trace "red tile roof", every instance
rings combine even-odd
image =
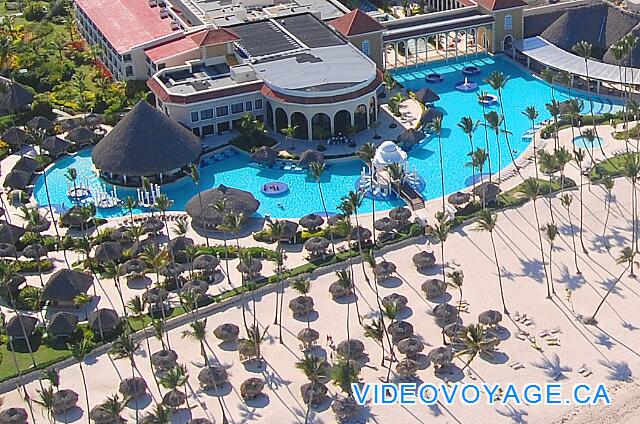
[[[212,29],[210,30],[202,30],[156,46],[146,49],[145,52],[149,58],[156,63],[161,60],[205,46],[210,46],[228,43],[240,40],[238,36],[230,30],[224,29]]]
[[[499,10],[511,8],[528,6],[524,0],[474,0],[479,6],[490,11],[494,11]]]
[[[170,26],[170,18],[160,19],[158,7],[149,7],[147,0],[76,0],[77,4],[97,27],[118,53],[123,53],[134,47],[174,33]]]
[[[339,32],[346,37],[358,35],[384,30],[384,26],[376,20],[358,9],[356,9],[338,18],[329,21],[329,24],[335,28]]]

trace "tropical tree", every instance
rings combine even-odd
[[[463,372],[479,354],[487,354],[493,357],[493,351],[495,346],[495,342],[494,338],[488,335],[483,325],[479,324],[471,324],[459,330],[458,337],[460,341],[461,347],[457,354],[459,356],[466,355],[468,358],[462,370]]]
[[[588,63],[592,53],[592,45],[585,41],[581,41],[576,44],[572,47],[572,51],[576,54],[584,59],[586,79],[587,81],[587,92],[590,93],[590,83],[589,70]],[[590,113],[592,121],[593,128],[597,134],[596,123],[593,108],[593,101],[591,95],[587,95],[590,107]]]
[[[487,151],[481,148],[476,148],[474,151],[467,153],[471,160],[464,165],[473,169],[478,169],[481,184],[485,183],[484,182],[484,174],[483,172],[485,164],[488,160],[488,156]],[[485,208],[485,198],[486,197],[482,196],[482,207]],[[476,184],[476,179],[474,174],[473,179],[474,189]]]
[[[165,223],[164,227],[168,242],[167,247],[171,264],[172,266],[174,281],[180,286],[180,282],[177,275],[175,257],[173,250],[171,247],[171,235],[168,227],[166,224],[168,221],[166,217],[166,213],[172,205],[173,201],[169,199],[166,194],[162,194],[156,197],[154,207],[160,211],[162,217],[162,221]]]
[[[495,243],[493,231],[495,230],[497,221],[497,215],[485,209],[479,211],[477,217],[477,229],[480,231],[486,231],[489,233],[493,251],[498,278],[501,300],[503,308],[503,312],[507,315],[509,315],[504,296],[504,293],[502,281],[502,275]]]
[[[554,242],[559,232],[556,224],[552,222],[544,225],[541,229],[542,232],[545,236],[549,243],[549,279],[551,288],[551,292],[554,296],[556,294],[553,279],[553,259],[552,255],[554,247]]]
[[[636,187],[637,188],[638,179],[640,176],[640,153],[632,153],[624,156],[622,169],[623,175],[631,182],[631,217],[632,237],[631,244],[638,252],[638,222],[637,224],[638,216],[638,212],[637,208],[638,202]],[[631,272],[633,275],[633,261],[631,264]]]
[[[475,150],[473,140],[473,135],[479,124],[479,122],[474,121],[471,116],[463,116],[457,126],[467,135],[470,146],[469,156],[472,156]],[[472,172],[474,175],[476,167],[473,161],[471,162]],[[473,187],[475,190],[476,184],[476,180],[474,176],[473,181]]]
[[[325,199],[322,187],[321,179],[325,169],[324,163],[316,162],[312,162],[309,168],[312,175],[316,181],[318,186],[319,193],[325,216],[325,221],[329,222],[328,221],[329,217]],[[331,243],[333,256],[336,253],[335,248],[335,243],[334,239],[333,232],[329,226],[328,232]]]
[[[363,145],[357,153],[358,157],[368,166],[372,184],[369,185],[370,198],[372,201],[372,231],[373,243],[376,244],[376,230],[374,224],[376,220],[375,209],[375,197],[373,194],[373,187],[374,175],[375,169],[373,165],[373,160],[376,153],[376,149],[372,142],[368,142]]]
[[[189,376],[185,365],[180,364],[167,372],[161,377],[159,381],[162,386],[167,389],[173,392],[180,392],[180,389],[185,387],[188,382],[188,378]],[[184,396],[188,407],[190,409],[188,400],[188,396]]]
[[[602,239],[608,251],[610,247],[605,239],[607,227],[611,209],[611,204],[613,197],[614,180],[608,172],[601,178],[600,182],[606,191],[605,202],[606,215],[603,227]]]
[[[385,330],[383,321],[382,316],[378,318],[372,318],[369,324],[363,324],[364,333],[365,337],[371,338],[373,340],[381,346],[382,353],[381,358],[381,366],[385,367],[385,351],[384,342]]]
[[[296,132],[299,127],[298,125],[289,125],[281,130],[281,132],[285,137],[286,141],[290,140],[292,141],[291,145],[291,149],[295,151],[295,146],[294,139]]]
[[[573,227],[571,210],[570,210],[573,199],[573,195],[568,193],[563,193],[560,198],[562,206],[566,209],[571,234],[574,258],[574,262],[576,269],[576,274],[580,275],[582,274],[579,267],[578,263],[577,246],[576,248],[574,225]]]
[[[189,168],[189,174],[196,187],[198,195],[199,206],[202,211],[204,211],[201,194],[200,179],[200,175],[198,167],[196,164],[191,164]],[[207,232],[208,231],[204,231],[205,242],[207,247],[209,247],[209,238]]]
[[[392,91],[396,86],[397,85],[395,80],[391,74],[388,71],[384,73],[383,78],[383,83],[388,93],[389,98],[390,97]]]
[[[279,328],[279,340],[280,344],[284,344],[282,334],[282,320],[283,306],[282,304],[283,300],[278,300],[284,298],[282,283],[282,274],[284,262],[284,253],[282,247],[281,242],[286,230],[286,223],[281,220],[277,221],[274,221],[268,224],[268,230],[271,236],[271,239],[276,241],[276,267],[275,271],[276,281],[276,287],[275,291],[276,295],[274,325],[278,324]],[[280,319],[278,322],[278,311],[280,309]]]
[[[583,212],[584,208],[583,195],[583,169],[582,164],[584,160],[584,150],[579,148],[579,149],[574,150],[574,159],[578,167],[580,177],[579,184],[579,199],[580,207],[579,216],[580,220],[579,233],[579,237],[583,253],[588,255],[589,253],[584,244],[583,235]]]
[[[336,385],[345,393],[350,396],[352,395],[352,385],[358,382],[360,369],[352,364],[350,359],[339,359],[337,363],[333,364],[331,372],[331,378],[335,385]]]
[[[554,144],[554,148],[558,148],[559,146],[558,133],[559,129],[558,124],[558,119],[560,116],[562,109],[559,101],[553,99],[544,105],[552,117],[554,122],[553,129]]]
[[[232,287],[230,274],[229,269],[229,265],[228,248],[227,241],[226,237],[223,237],[224,256],[225,262],[225,271],[227,278],[228,284]],[[223,198],[208,206],[211,207],[222,216],[224,216],[226,212],[226,200],[227,199]],[[219,228],[225,233],[228,228],[223,225]]]
[[[91,424],[89,416],[90,404],[89,397],[89,393],[87,385],[86,378],[84,371],[83,364],[85,357],[91,350],[91,342],[84,336],[74,344],[69,347],[72,357],[78,362],[84,389],[86,405],[86,411],[87,422]]]
[[[500,111],[502,128],[500,132],[504,134],[506,143],[508,148],[512,163],[519,174],[520,172],[519,166],[516,164],[512,148],[510,143],[509,136],[511,134],[508,130],[506,120],[505,109],[504,105],[503,92],[509,80],[509,76],[499,71],[494,71],[487,77],[486,81],[493,89],[497,91],[500,107]]]
[[[315,355],[308,353],[306,353],[302,359],[295,363],[295,367],[303,372],[312,385],[312,389],[307,403],[307,408],[305,414],[305,424],[309,423],[309,417],[311,406],[313,403],[313,395],[314,393],[313,386],[320,383],[323,380],[329,377],[328,368],[325,360]]]
[[[434,120],[430,125],[430,127],[436,135],[438,140],[438,141],[440,168],[441,197],[442,203],[442,213],[446,213],[445,204],[445,195],[444,168],[443,150],[442,137],[442,126],[443,122],[442,117],[438,116]]]
[[[532,200],[534,211],[536,225],[536,229],[538,234],[539,246],[543,270],[547,287],[547,298],[551,300],[551,294],[549,280],[545,262],[545,260],[542,239],[540,228],[541,228],[539,218],[537,207],[537,200],[541,192],[539,180],[533,178],[529,178],[524,180],[520,187],[520,192]]]
[[[633,274],[632,267],[635,262],[636,249],[632,247],[626,247],[622,249],[621,253],[616,262],[619,264],[625,264],[625,267],[618,277],[609,287],[607,291],[597,306],[593,314],[585,320],[585,323],[596,325],[597,321],[596,316],[608,297],[629,269],[631,269],[630,277],[635,278]]]

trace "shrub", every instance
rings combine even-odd
[[[42,295],[42,289],[37,287],[26,285],[19,293],[17,299],[15,299],[16,304],[16,308],[23,310],[34,311],[38,311],[42,310],[43,302],[40,300]]]
[[[43,116],[49,119],[53,119],[53,107],[51,103],[47,97],[41,95],[37,95],[32,103],[31,108],[33,116]]]
[[[43,4],[39,3],[32,3],[27,5],[24,11],[24,18],[29,21],[41,21],[45,17],[46,13],[46,9]]]
[[[409,232],[409,236],[412,237],[413,237],[424,234],[424,230],[423,227],[418,224],[412,224],[410,227]]]

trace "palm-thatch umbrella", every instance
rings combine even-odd
[[[164,372],[171,370],[177,366],[178,355],[175,351],[167,349],[162,349],[152,354],[151,359],[154,368],[159,371]]]
[[[189,248],[195,245],[194,240],[188,237],[184,236],[180,236],[172,239],[169,245],[170,249],[173,251],[174,255],[186,252],[185,251]]]
[[[313,233],[318,231],[318,228],[324,224],[324,219],[318,214],[312,213],[304,216],[299,220],[299,224],[304,228]]]
[[[353,396],[346,397],[339,397],[331,403],[331,408],[338,423],[344,423],[351,422],[358,416],[360,407]]]
[[[460,332],[464,327],[461,322],[454,322],[444,326],[443,330],[445,335],[453,342],[458,342],[460,337]]]
[[[71,118],[67,119],[61,120],[59,122],[60,131],[63,132],[68,132],[81,125],[82,123],[80,119],[78,118]]]
[[[374,268],[374,275],[377,277],[378,281],[384,281],[390,278],[396,271],[396,266],[394,263],[387,261],[383,261],[376,264]]]
[[[459,206],[465,204],[469,202],[471,198],[471,196],[469,193],[463,192],[458,191],[448,196],[448,202],[453,205],[455,206]]]
[[[342,358],[359,359],[364,357],[365,347],[363,342],[357,339],[350,339],[348,340],[344,340],[339,343],[336,349],[336,353]]]
[[[55,158],[68,151],[69,148],[72,147],[72,143],[69,142],[57,136],[50,136],[45,139],[42,144],[41,147],[48,152],[49,155]]]
[[[22,408],[14,407],[10,407],[0,412],[0,424],[26,424],[28,419],[28,414],[26,410]]]
[[[23,339],[31,337],[34,333],[38,323],[38,319],[34,317],[23,315],[15,315],[5,324],[5,334],[9,337],[13,339]]]
[[[87,115],[83,118],[83,119],[89,127],[95,127],[104,123],[104,116],[100,114],[92,113]]]
[[[382,305],[385,306],[390,304],[395,303],[398,311],[401,311],[407,306],[408,300],[405,296],[397,293],[393,293],[386,296],[382,299]]]
[[[143,260],[134,258],[126,261],[123,265],[123,269],[126,274],[132,277],[135,276],[143,276],[147,268],[146,264]]]
[[[147,248],[153,247],[158,251],[159,245],[157,240],[153,238],[149,238],[134,242],[130,249],[131,253],[131,256],[135,258],[139,256],[144,253]]]
[[[187,213],[192,220],[192,225],[199,228],[210,229],[216,229],[222,222],[224,214],[227,213],[238,215],[242,214],[246,218],[251,217],[259,208],[260,202],[249,192],[220,185],[214,189],[207,190],[201,193],[201,202],[197,194],[188,201],[185,209]],[[211,206],[221,201],[225,201],[225,211],[221,213]]]
[[[232,342],[237,340],[239,333],[239,328],[237,325],[230,323],[225,323],[220,325],[214,329],[213,333],[215,337],[223,342]]]
[[[1,140],[6,143],[13,148],[21,148],[22,145],[24,145],[28,138],[27,133],[19,127],[11,127],[4,132],[0,137]]]
[[[142,294],[142,299],[146,301],[150,304],[155,305],[159,304],[167,300],[169,294],[168,291],[159,287],[153,287]]]
[[[201,370],[198,376],[198,380],[203,389],[207,390],[212,389],[219,389],[228,382],[228,376],[226,370],[223,366],[219,365],[211,365]]]
[[[474,195],[480,198],[482,203],[491,203],[495,201],[497,197],[500,193],[500,188],[495,184],[491,182],[484,182],[477,186],[472,190]]]
[[[418,270],[428,268],[434,267],[436,262],[435,253],[427,251],[422,251],[417,253],[413,256],[412,260],[414,264]]]
[[[25,190],[30,185],[31,175],[23,171],[18,170],[14,170],[7,174],[4,181],[3,186],[10,189]]]
[[[0,81],[2,87],[2,91],[0,91],[0,110],[3,116],[6,115],[13,114],[22,110],[26,110],[33,101],[34,99],[34,94],[32,89],[26,87],[26,86],[14,81],[4,78],[3,77]]]
[[[94,254],[94,258],[100,263],[105,263],[111,261],[116,261],[122,257],[122,248],[121,244],[116,242],[107,241],[98,245],[95,250]]]
[[[290,242],[296,237],[298,228],[298,223],[290,220],[283,220],[283,229],[282,234],[280,238],[281,241],[285,241]]]
[[[349,240],[356,242],[365,242],[371,238],[372,233],[368,228],[357,226],[352,228],[349,234]]]
[[[0,257],[15,257],[17,252],[15,245],[8,243],[2,242],[4,243],[0,243]]]
[[[25,234],[26,230],[20,227],[10,224],[5,221],[0,221],[0,242],[5,243],[10,243],[12,244],[16,242]]]
[[[300,166],[304,167],[308,167],[312,163],[318,163],[320,164],[324,163],[325,159],[324,155],[320,152],[316,150],[306,150],[301,154],[298,162]]]
[[[86,294],[88,289],[93,285],[93,277],[82,272],[68,269],[61,269],[50,276],[43,289],[42,295],[42,299],[49,302],[52,305],[63,307],[75,307],[74,300],[76,296]]]
[[[304,403],[308,405],[311,403],[311,407],[315,407],[324,401],[324,399],[327,394],[328,390],[325,384],[317,381],[312,382],[303,384],[300,388],[301,396]]]
[[[307,349],[315,345],[319,338],[319,332],[311,328],[304,328],[299,331],[296,337],[302,344],[304,349]]]
[[[418,363],[414,360],[410,358],[405,358],[400,360],[396,366],[396,372],[400,378],[405,379],[409,379],[414,378],[417,371],[418,371],[419,367]]]
[[[447,284],[443,280],[437,279],[430,279],[426,281],[421,285],[422,292],[424,292],[428,300],[434,301],[443,296],[447,293]]]
[[[28,222],[25,226],[25,230],[29,232],[39,233],[43,232],[47,230],[51,227],[51,222],[47,219],[42,217],[41,216],[37,222]]]
[[[181,406],[186,401],[187,397],[186,393],[176,389],[173,389],[165,394],[162,399],[162,403],[171,409],[175,409]]]
[[[411,216],[411,212],[408,208],[404,207],[396,207],[389,212],[389,217],[392,219],[401,223],[407,222]]]
[[[146,232],[155,235],[164,228],[164,224],[162,220],[156,217],[151,218],[151,217],[145,220],[143,224],[143,227]]]
[[[478,315],[478,322],[481,324],[492,327],[497,325],[501,322],[503,317],[501,312],[494,310],[486,310]]]
[[[304,248],[310,253],[311,257],[324,257],[328,248],[330,244],[329,240],[323,237],[313,237],[309,239],[304,243]]]
[[[78,394],[74,391],[70,389],[62,389],[55,392],[54,393],[51,400],[53,412],[57,415],[65,413],[76,407],[79,398]]]
[[[213,424],[211,421],[205,418],[193,418],[187,421],[186,420],[186,424]]]
[[[413,336],[414,332],[413,326],[410,322],[400,320],[392,322],[387,328],[388,333],[392,336],[393,343],[397,343],[402,340]]]
[[[336,281],[331,283],[328,289],[333,299],[336,300],[347,297],[353,295],[353,284],[351,284],[347,287],[343,286],[340,282]]]
[[[332,214],[334,215],[330,215],[327,220],[327,224],[331,226],[334,226],[343,219],[345,218],[343,214]]]
[[[98,335],[114,333],[119,326],[121,321],[117,312],[114,309],[100,308],[90,314],[88,321],[90,328]]]
[[[192,264],[193,268],[195,269],[212,272],[216,270],[220,263],[220,259],[217,256],[209,254],[204,254],[197,256],[194,260]]]
[[[66,137],[66,139],[72,142],[77,145],[83,145],[92,144],[96,139],[96,134],[85,126],[77,126],[69,131]]]
[[[160,268],[160,275],[161,275],[168,278],[173,278],[174,276],[178,276],[184,272],[185,270],[184,266],[178,263],[172,264],[174,263],[168,263]]]
[[[258,276],[262,269],[262,263],[259,259],[252,258],[248,265],[241,261],[237,266],[237,270],[241,273],[246,274],[252,276]]]
[[[93,163],[100,172],[128,176],[153,176],[174,171],[194,162],[200,155],[202,148],[201,140],[191,132],[159,110],[143,100],[136,104],[93,149],[92,154]]]
[[[414,93],[415,98],[418,102],[427,104],[436,102],[436,101],[440,100],[440,96],[431,89],[429,88],[424,88],[419,90]]]
[[[457,321],[458,319],[458,308],[448,303],[441,303],[434,307],[432,312],[437,324],[441,327],[445,327],[447,325]]]
[[[202,297],[206,296],[209,286],[205,281],[199,280],[190,280],[182,286],[181,292],[192,292]]]
[[[255,399],[263,394],[262,391],[264,387],[264,382],[261,378],[253,377],[246,380],[242,383],[240,388],[241,396],[245,401]]]
[[[73,336],[76,331],[79,319],[75,314],[68,312],[61,311],[54,314],[49,323],[46,330],[48,335],[52,336],[55,338],[67,338]]]
[[[422,341],[415,337],[408,337],[398,342],[397,347],[400,353],[405,355],[409,358],[415,359],[416,356],[424,350],[424,345]]]
[[[96,405],[90,410],[89,414],[89,418],[96,424],[113,424],[122,420],[117,415],[101,405]]]
[[[450,346],[441,346],[430,350],[427,356],[429,360],[433,365],[436,371],[440,369],[448,367],[451,363],[453,359],[453,352]]]
[[[421,131],[417,130],[414,128],[410,128],[406,130],[396,138],[396,143],[404,145],[412,146],[418,144],[425,139],[426,135]]]
[[[380,231],[384,233],[389,233],[395,230],[397,226],[397,221],[394,220],[388,217],[384,217],[379,219],[374,222],[374,228],[378,231]]]
[[[262,146],[256,150],[251,154],[250,159],[253,163],[254,162],[265,165],[271,165],[277,160],[278,156],[278,152],[270,147],[266,146]]]
[[[139,377],[130,377],[121,381],[119,385],[119,392],[127,399],[135,399],[145,394],[146,394],[148,386],[146,382],[143,378]]]
[[[294,317],[302,317],[307,315],[314,310],[314,303],[313,298],[307,296],[301,295],[303,296],[298,296],[290,300],[289,304],[289,308],[292,312]]]
[[[40,162],[34,158],[27,156],[22,156],[15,164],[12,169],[12,171],[22,171],[31,174],[35,172],[40,166]]]
[[[428,107],[422,114],[420,118],[419,125],[421,127],[429,124],[433,122],[438,118],[442,118],[444,116],[443,112],[435,108],[431,107]]]
[[[43,130],[48,132],[53,131],[55,125],[52,121],[42,116],[36,116],[27,122],[27,127],[37,130]]]

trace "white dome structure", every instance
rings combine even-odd
[[[384,168],[392,164],[404,164],[407,160],[407,153],[391,140],[386,140],[377,149],[372,162],[376,168]]]

